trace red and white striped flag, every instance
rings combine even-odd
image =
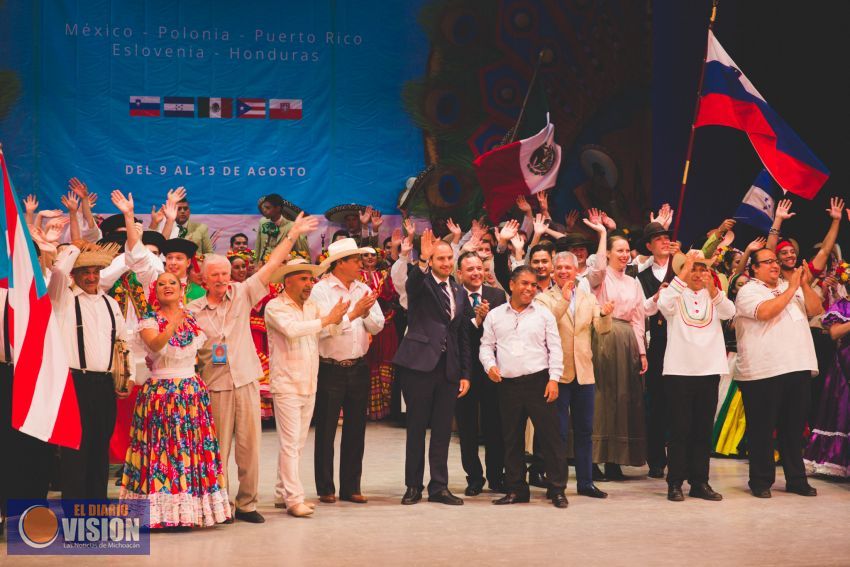
[[[0,251],[0,285],[8,289],[9,311],[9,340],[11,344],[14,366],[12,404],[12,426],[21,432],[51,443],[78,449],[81,441],[81,426],[78,403],[59,329],[39,266],[33,242],[25,225],[25,219],[8,173],[5,157],[0,148],[0,163],[2,167],[2,216],[0,226],[5,242]]]

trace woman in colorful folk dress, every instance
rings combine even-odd
[[[155,284],[158,308],[140,321],[140,333],[151,363],[151,376],[140,389],[135,408],[119,498],[123,500],[146,499],[150,505],[150,528],[209,526],[225,522],[232,516],[226,490],[221,489],[221,464],[218,441],[209,408],[209,396],[205,385],[195,371],[196,354],[207,339],[191,312],[183,308],[180,282],[174,274],[166,272],[158,277]]]

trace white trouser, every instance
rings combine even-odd
[[[304,490],[300,478],[299,469],[302,452],[305,445],[314,408],[316,397],[314,393],[309,395],[289,394],[273,394],[274,413],[279,442],[279,453],[277,479],[275,490],[275,501],[284,501],[288,508],[304,501]]]

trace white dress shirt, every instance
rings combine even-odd
[[[544,306],[532,303],[519,313],[507,302],[490,311],[483,324],[483,336],[480,344],[479,359],[486,372],[493,366],[498,367],[503,378],[513,378],[530,375],[548,369],[550,381],[558,381],[563,373],[563,354],[557,322],[551,312]]]
[[[448,296],[450,303],[450,319],[453,319],[456,311],[456,308],[454,294],[451,286],[450,277],[444,280],[440,280],[432,271],[431,274],[434,280],[437,284],[440,289],[440,292]],[[441,283],[445,283],[446,285],[442,287]]]
[[[395,289],[399,295],[399,304],[406,310],[408,307],[407,293],[406,291],[407,271],[410,265],[409,256],[400,255],[398,259],[392,264],[390,271],[390,276]]]
[[[369,335],[375,335],[383,329],[384,317],[378,302],[376,301],[365,318],[358,318],[352,321],[347,313],[339,325],[329,325],[321,331],[319,343],[319,353],[321,357],[341,361],[363,357],[369,349]],[[322,318],[341,300],[350,302],[349,313],[353,310],[358,300],[371,293],[371,289],[363,282],[354,280],[347,289],[335,275],[331,274],[314,285],[310,299],[318,306],[320,315]]]
[[[111,334],[112,325],[106,303],[108,303],[115,319],[116,338],[127,340],[125,323],[118,304],[115,300],[107,296],[99,288],[97,294],[88,294],[76,286],[72,287],[69,275],[80,252],[76,246],[70,245],[59,254],[53,267],[51,281],[48,287],[48,292],[61,332],[70,367],[76,369],[81,369],[78,350],[75,304],[75,298],[79,299],[83,329],[84,349],[86,360],[86,370],[101,372],[111,371],[109,363],[112,352]],[[131,352],[130,369],[133,378],[135,367]]]
[[[268,334],[270,364],[269,368],[270,390],[274,394],[286,394],[309,395],[316,393],[319,364],[318,338],[322,328],[318,306],[309,298],[301,308],[285,292],[267,303],[265,310],[265,318]]]

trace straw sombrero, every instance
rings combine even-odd
[[[96,267],[102,269],[109,266],[117,255],[120,253],[120,245],[116,243],[110,242],[98,244],[83,241],[78,243],[74,243],[81,251],[74,264],[73,269],[88,267]]]
[[[308,271],[315,277],[319,276],[324,270],[321,266],[309,263],[307,260],[300,258],[295,258],[279,268],[274,272],[271,278],[271,283],[282,283],[287,275],[294,273]]]
[[[678,276],[686,261],[686,254],[679,252],[674,255],[672,259],[672,268],[674,273]],[[713,265],[714,258],[710,259],[705,259],[700,250],[700,257],[695,262],[695,264],[702,264],[709,268]]]

